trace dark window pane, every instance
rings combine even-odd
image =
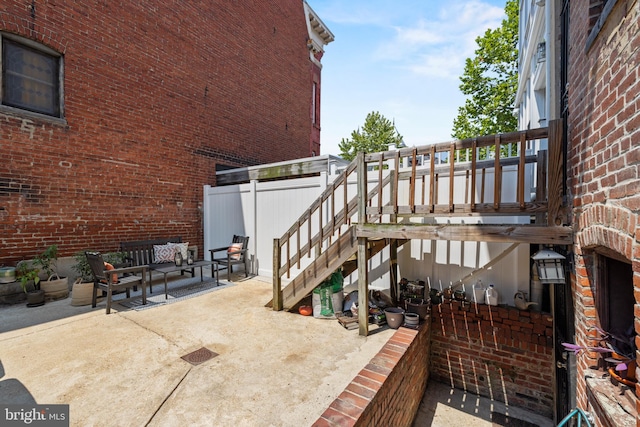
[[[59,117],[59,58],[5,39],[3,43],[3,68],[2,72],[3,92],[2,104]]]

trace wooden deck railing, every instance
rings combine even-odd
[[[378,183],[371,189],[378,199],[368,197],[366,213],[369,217],[377,215],[436,215],[465,216],[469,214],[502,215],[526,215],[548,212],[548,204],[546,183],[549,172],[543,168],[536,168],[540,194],[536,195],[535,200],[529,201],[525,172],[527,165],[535,166],[539,163],[546,163],[547,149],[528,156],[526,146],[529,141],[549,138],[549,127],[533,130],[437,144],[420,147],[406,148],[390,152],[364,154],[364,161],[368,171],[373,164],[379,173]],[[507,145],[517,145],[517,156],[501,158],[501,147]],[[517,169],[516,181],[504,182],[503,169],[510,166]],[[469,150],[469,161],[456,161],[456,152]],[[516,196],[503,195],[505,186],[515,184]],[[393,162],[390,173],[383,178],[383,165]],[[447,153],[447,163],[436,163],[440,153]],[[388,203],[383,204],[384,191],[390,191]],[[480,151],[491,153],[482,160],[478,159]],[[402,169],[401,165],[406,157],[411,167]],[[401,183],[407,183],[408,189],[401,191]],[[419,167],[419,158],[428,160]],[[447,192],[441,195],[443,189]]]
[[[558,224],[562,197],[562,166],[561,123],[555,120],[550,127],[402,149],[378,153],[360,154],[328,187],[322,194],[274,244],[274,289],[280,289],[281,280],[299,272],[351,226],[352,222],[396,223],[399,217],[413,216],[428,217],[485,215],[530,216],[551,225]],[[527,148],[529,142],[548,140],[548,149],[535,152]],[[358,183],[357,169],[367,170],[366,178]],[[508,157],[503,156],[506,147],[514,154]],[[535,196],[531,197],[532,181],[535,181]],[[358,203],[367,208],[358,215]],[[359,199],[359,194],[366,194],[365,199]]]

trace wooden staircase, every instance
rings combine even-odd
[[[356,254],[357,246],[357,240],[355,237],[355,229],[351,226],[348,231],[342,234],[327,250],[323,252],[316,258],[282,290],[282,305],[283,309],[288,310],[292,308],[332,274],[336,270]]]
[[[357,260],[367,260],[392,242],[390,268],[395,269],[395,249],[411,239],[566,244],[572,241],[571,229],[566,227],[562,202],[562,166],[563,162],[561,121],[552,121],[549,128],[535,129],[378,153],[360,154],[300,217],[281,238],[274,239],[273,274],[274,290],[272,304],[274,310],[291,309],[337,269],[342,267],[344,276],[357,270],[364,278],[358,281],[360,290],[368,290],[367,267],[357,267]],[[442,225],[432,221],[414,222],[408,218],[467,217],[476,215],[491,216],[522,216],[528,219],[521,224],[489,225]],[[547,138],[548,150],[528,151],[531,143]],[[536,183],[536,197],[529,197],[532,178]],[[505,168],[511,175],[504,179]],[[392,281],[398,279],[392,269]],[[392,290],[397,284],[391,283]]]
[[[293,308],[336,270],[342,267],[342,273],[345,277],[357,270],[357,239],[355,235],[355,228],[352,226],[344,233],[325,251],[316,258],[282,290],[282,308],[289,311]],[[372,239],[368,242],[367,259],[369,259],[377,254],[390,244],[391,239]],[[269,306],[273,305],[273,300],[266,305]],[[401,240],[400,245],[409,241]]]

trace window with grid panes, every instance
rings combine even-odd
[[[2,83],[1,100],[2,105],[61,118],[61,82],[60,78],[61,62],[61,56],[47,48],[31,41],[24,43],[12,38],[2,36],[2,72],[1,79]]]

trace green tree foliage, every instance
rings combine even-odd
[[[512,114],[517,88],[517,68],[518,52],[517,48],[518,34],[518,2],[514,0],[508,0],[505,9],[507,18],[503,20],[501,26],[494,30],[488,29],[483,36],[479,36],[476,40],[478,47],[475,52],[475,57],[466,59],[464,73],[460,78],[461,82],[460,89],[467,98],[463,107],[459,107],[458,115],[454,120],[452,137],[461,139],[470,138],[476,136],[509,132],[517,130],[517,119]]]
[[[402,140],[402,136],[398,133],[394,123],[386,118],[378,112],[372,112],[367,115],[362,129],[359,128],[351,133],[351,139],[347,139],[343,138],[339,144],[340,156],[346,160],[350,161],[354,159],[358,152],[373,153],[371,152],[387,151],[390,144],[395,144],[400,147]]]

